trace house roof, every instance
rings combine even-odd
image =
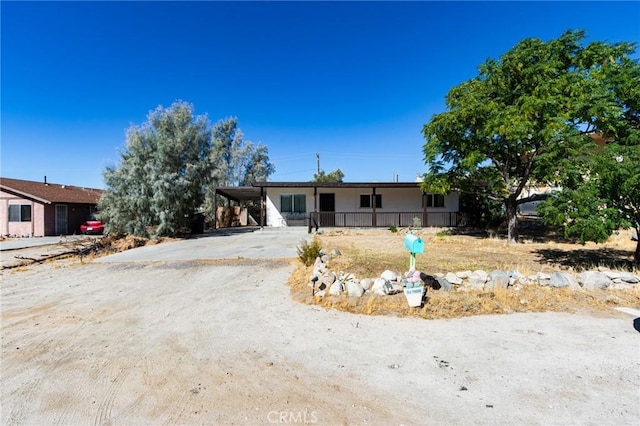
[[[375,188],[419,188],[420,183],[412,182],[254,182],[251,186],[229,187],[220,187],[216,188],[216,193],[235,201],[260,200],[261,196],[261,188]]]
[[[56,203],[96,204],[104,191],[100,189],[79,187],[75,186],[31,181],[0,177],[0,190],[22,197],[47,204]]]
[[[254,182],[253,187],[273,187],[296,188],[375,188],[419,188],[420,183],[414,182]]]

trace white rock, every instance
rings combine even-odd
[[[383,288],[385,284],[387,281],[381,278],[376,278],[378,279],[375,279],[370,289],[373,292],[380,295],[384,295],[386,294]]]
[[[381,274],[381,278],[386,280],[389,281],[396,281],[398,280],[398,276],[396,272],[390,270],[386,270]]]
[[[347,281],[352,280],[356,280],[356,278],[354,274],[352,273],[348,273],[344,276],[344,280]]]
[[[359,282],[353,281],[347,281],[345,284],[345,291],[347,292],[348,296],[357,297],[361,297],[363,294],[365,290],[364,289]]]
[[[551,275],[542,272],[538,272],[536,275],[538,280],[549,280],[551,279]]]
[[[488,274],[486,271],[482,270],[476,270],[472,273],[474,274],[481,278],[485,280],[485,283],[488,279]]]
[[[471,287],[475,289],[480,290],[484,289],[484,286],[488,278],[488,274],[481,274],[477,273],[478,271],[472,273],[468,279],[469,284]]]
[[[622,272],[620,275],[620,279],[625,282],[631,284],[635,284],[640,283],[640,277],[628,272]]]
[[[328,272],[324,274],[320,277],[320,282],[323,283],[328,287],[332,285],[336,280],[337,278],[334,272]]]
[[[463,282],[464,281],[455,274],[450,272],[448,273],[447,273],[445,277],[449,283],[453,284],[454,285],[461,285]]]
[[[465,271],[460,271],[455,273],[456,276],[462,279],[469,278],[469,277],[472,273],[471,271],[467,270]]]
[[[610,279],[603,273],[598,271],[585,271],[587,272],[580,273],[578,277],[579,282],[581,283],[583,288],[588,289],[600,289],[605,288],[612,284]]]
[[[386,282],[383,288],[384,293],[388,295],[396,294],[397,293],[403,291],[403,286],[389,281],[390,282]]]
[[[365,291],[370,289],[372,287],[374,280],[370,278],[365,278],[360,281],[360,285],[362,286]]]
[[[313,273],[317,275],[320,275],[327,271],[327,267],[325,263],[319,262],[314,267]]]
[[[489,289],[500,288],[506,289],[508,287],[510,279],[509,275],[505,272],[498,270],[493,270],[489,275],[489,279],[485,285],[485,288]]]
[[[615,283],[609,286],[608,289],[617,290],[629,290],[635,288],[633,285],[633,284],[626,283],[622,282],[624,283]]]
[[[621,273],[619,272],[607,270],[603,271],[602,271],[608,278],[612,280],[619,279],[621,278]]]
[[[335,296],[339,296],[341,293],[343,289],[343,283],[339,281],[336,281],[330,286],[329,290],[329,294]]]

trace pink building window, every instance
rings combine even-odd
[[[9,209],[8,214],[9,218],[9,222],[30,222],[32,217],[31,210],[31,205],[8,205]]]

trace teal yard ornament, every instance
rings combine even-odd
[[[409,233],[405,236],[404,243],[404,247],[409,251],[411,256],[410,261],[410,270],[416,270],[415,266],[416,262],[415,255],[418,254],[422,254],[424,251],[424,243],[422,239],[413,234]]]
[[[421,306],[425,288],[422,284],[420,272],[416,270],[415,266],[416,262],[415,255],[424,253],[424,243],[422,239],[413,234],[410,233],[405,236],[404,243],[405,247],[410,253],[410,268],[405,277],[404,284],[405,285],[404,292],[410,307],[417,307]]]

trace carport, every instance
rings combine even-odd
[[[223,197],[227,199],[227,206],[231,207],[231,201],[234,201],[240,204],[243,202],[260,202],[260,215],[259,224],[261,228],[264,227],[265,221],[265,213],[264,190],[262,187],[258,188],[250,186],[239,186],[237,187],[219,187],[215,189],[215,194]],[[218,208],[218,197],[214,197],[214,215]]]

